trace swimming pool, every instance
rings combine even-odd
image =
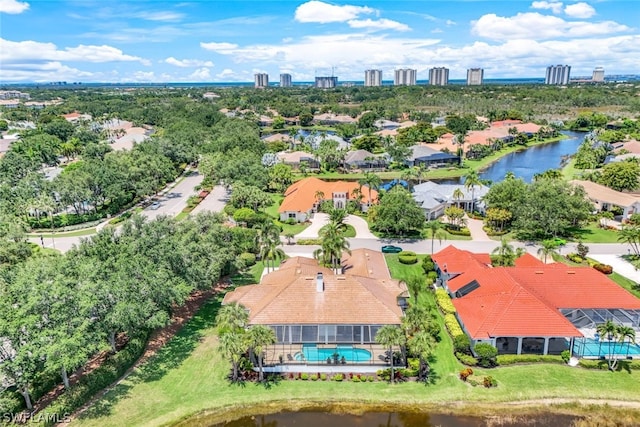
[[[585,357],[593,357],[608,356],[611,354],[621,357],[631,356],[635,358],[640,357],[640,346],[635,344],[604,341],[596,341],[593,339],[588,338],[583,340],[576,340],[573,349],[573,353],[578,356]]]
[[[296,353],[295,360],[313,362],[326,362],[329,358],[332,362],[334,359],[334,354],[338,353],[337,357],[339,361],[344,357],[346,362],[369,362],[373,356],[368,350],[354,347],[349,345],[341,346],[340,345],[333,348],[319,348],[314,345],[303,345],[303,351],[300,353]]]

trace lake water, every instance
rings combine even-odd
[[[495,182],[503,180],[506,174],[510,171],[514,173],[517,178],[521,178],[526,182],[531,182],[535,174],[543,172],[549,169],[557,169],[561,167],[563,158],[576,153],[578,148],[586,136],[586,132],[580,132],[562,131],[568,138],[557,142],[532,146],[524,150],[511,153],[501,158],[479,173],[481,179]],[[442,183],[464,183],[464,178],[450,180],[443,180]]]
[[[371,412],[360,415],[337,414],[322,412],[284,412],[275,414],[249,416],[222,424],[207,424],[205,420],[200,419],[197,425],[201,426],[230,427],[287,427],[291,426],[312,427],[366,427],[370,426],[407,427],[484,427],[498,425],[502,427],[547,427],[570,426],[577,418],[572,416],[553,414],[540,414],[533,417],[529,416],[519,416],[515,418],[503,418],[499,420],[493,417],[486,419],[477,417],[419,413],[395,413]]]

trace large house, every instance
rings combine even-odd
[[[481,199],[487,194],[489,188],[484,185],[475,186],[473,189],[461,184],[440,184],[432,181],[428,181],[413,187],[413,198],[424,211],[427,220],[433,220],[443,215],[446,208],[452,205],[460,207],[466,211],[470,211],[474,209],[481,212],[484,211],[484,204]]]
[[[313,363],[335,363],[335,354],[348,363],[380,364],[384,362],[384,348],[375,344],[375,335],[382,325],[399,325],[406,305],[407,292],[404,283],[391,279],[383,254],[367,249],[356,249],[342,260],[343,270],[337,275],[330,269],[320,266],[316,260],[302,257],[289,258],[282,262],[278,270],[264,276],[259,284],[239,287],[225,295],[223,304],[238,303],[245,307],[249,314],[249,325],[266,325],[276,332],[277,343],[266,351],[267,364],[304,362]]]
[[[349,200],[357,200],[361,210],[366,212],[371,204],[377,199],[378,195],[377,191],[372,189],[369,191],[368,187],[362,187],[356,182],[339,181],[327,182],[313,177],[309,177],[296,182],[289,187],[285,192],[285,198],[279,208],[280,221],[286,221],[293,218],[296,222],[304,222],[308,220],[312,214],[316,212],[323,201],[332,201],[335,208],[342,209],[346,209]],[[357,197],[359,191],[360,197]]]
[[[459,156],[444,152],[425,144],[418,144],[410,147],[411,151],[405,162],[408,167],[424,165],[425,166],[432,166],[437,167],[452,164],[456,165],[459,164],[460,160]]]
[[[617,191],[597,183],[589,181],[574,180],[570,183],[583,187],[589,199],[595,206],[598,211],[603,212],[619,209],[622,213],[622,219],[628,219],[632,214],[640,212],[640,197],[636,195]]]
[[[576,267],[558,263],[546,264],[529,254],[519,257],[513,267],[492,267],[489,254],[478,254],[449,246],[432,256],[439,274],[439,283],[450,295],[462,328],[474,344],[484,342],[495,346],[500,354],[558,354],[570,348],[574,355],[585,357],[598,357],[606,353],[596,333],[596,326],[610,319],[619,324],[640,328],[640,300],[622,288],[602,273],[590,267]],[[640,356],[640,346],[630,345],[632,355]]]

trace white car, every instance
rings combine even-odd
[[[161,206],[159,202],[156,201],[151,204],[149,208],[152,210],[156,210]]]

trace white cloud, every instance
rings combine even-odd
[[[7,63],[26,61],[43,62],[48,61],[72,61],[97,63],[110,62],[123,62],[136,61],[146,65],[150,65],[149,61],[140,57],[124,54],[121,50],[111,46],[104,45],[100,46],[92,45],[79,45],[75,47],[68,47],[63,50],[58,49],[56,45],[52,43],[45,43],[33,41],[27,41],[15,42],[0,38],[0,59],[4,64]]]
[[[334,5],[320,1],[312,0],[298,6],[295,12],[295,20],[304,23],[321,23],[344,22],[358,18],[361,14],[369,14],[376,13],[376,10],[365,6],[344,5],[340,6]]]
[[[179,21],[183,19],[185,15],[181,13],[179,13],[168,11],[161,11],[155,12],[147,11],[143,11],[135,14],[132,16],[146,20],[153,21],[167,21],[174,22]]]
[[[203,67],[193,72],[188,78],[192,81],[211,81],[211,77],[209,68]]]
[[[448,26],[453,26],[458,24],[455,21],[448,19],[445,22],[445,24]]]
[[[404,32],[412,30],[408,25],[395,21],[387,19],[382,18],[377,20],[368,19],[364,20],[351,20],[347,21],[350,27],[353,28],[359,29],[363,28],[377,30],[392,30]]]
[[[200,45],[202,48],[222,54],[227,54],[231,51],[238,48],[238,44],[223,42],[208,42],[210,43],[201,42]]]
[[[192,67],[212,67],[214,66],[213,62],[209,61],[205,61],[194,59],[189,59],[179,60],[173,57],[169,57],[164,60],[168,64],[183,68]]]
[[[565,14],[572,17],[584,19],[589,18],[595,15],[596,13],[595,9],[590,5],[584,2],[579,2],[571,5],[567,5],[564,10]]]
[[[554,13],[559,15],[562,11],[563,2],[536,1],[535,1],[531,4],[531,8],[536,9],[541,9],[550,10]]]
[[[520,13],[512,17],[503,17],[492,14],[484,15],[476,21],[472,22],[472,33],[481,37],[497,40],[524,39],[539,40],[555,38],[566,38],[587,37],[625,32],[631,30],[627,26],[610,21],[597,22],[593,23],[580,21],[566,21],[558,17],[533,13]]]
[[[0,13],[15,14],[19,14],[29,9],[29,3],[17,1],[18,0],[0,0]]]

